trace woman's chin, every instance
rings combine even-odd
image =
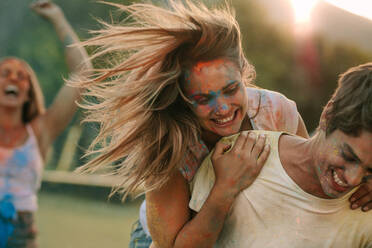
[[[229,127],[227,128],[215,128],[216,134],[218,134],[218,135],[223,137],[230,136],[239,132],[240,129],[238,128],[233,127]]]

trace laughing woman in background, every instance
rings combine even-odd
[[[75,101],[79,98],[80,92],[76,89],[64,86],[59,92],[50,108],[45,109],[42,92],[34,72],[26,62],[18,58],[12,57],[0,58],[0,247],[37,247],[36,240],[36,226],[34,222],[34,214],[37,209],[37,192],[40,186],[41,178],[45,157],[48,149],[56,138],[70,122],[76,110]],[[38,1],[30,7],[42,17],[52,23],[60,39],[64,44],[66,60],[71,75],[79,74],[83,68],[90,69],[92,64],[86,63],[87,53],[83,48],[75,47],[68,47],[68,45],[79,41],[73,30],[65,18],[63,13],[57,5],[47,1]]]

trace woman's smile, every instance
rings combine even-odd
[[[226,59],[217,59],[207,62],[200,62],[195,65],[187,75],[186,82],[184,86],[185,92],[192,103],[192,108],[201,125],[205,130],[210,131],[221,136],[225,136],[230,135],[239,131],[247,108],[247,102],[245,88],[242,82],[240,70],[234,63]]]

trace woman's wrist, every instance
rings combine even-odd
[[[234,201],[239,192],[238,190],[233,187],[226,187],[226,185],[218,184],[216,183],[213,189],[212,190],[211,194],[213,193],[215,196],[218,202],[222,203],[222,205],[226,205],[227,208],[230,208],[230,206]]]
[[[59,13],[54,16],[53,16],[48,19],[52,25],[56,26],[54,27],[59,27],[65,25],[65,24],[67,21],[64,14],[62,12],[60,13]]]

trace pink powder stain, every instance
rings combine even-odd
[[[205,67],[215,66],[219,66],[223,64],[225,62],[224,59],[214,59],[216,60],[206,61],[201,61],[197,63],[196,64],[192,69],[192,71],[198,74],[200,74],[201,70]]]
[[[282,112],[281,111],[277,111],[275,114],[275,119],[279,121],[282,120]],[[283,121],[285,121],[284,119]]]
[[[299,217],[296,217],[296,222],[299,226],[300,225],[300,221],[301,222]]]
[[[9,150],[2,150],[0,147],[0,166],[3,165],[5,166],[5,162],[12,156],[13,151]]]

